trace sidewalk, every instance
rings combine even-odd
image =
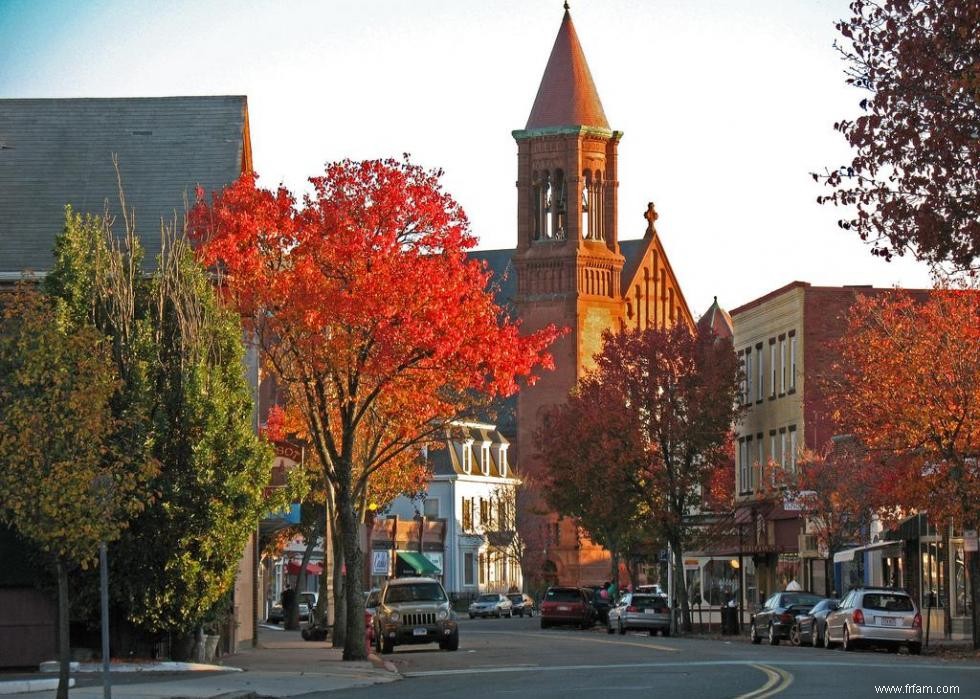
[[[114,699],[205,699],[219,696],[223,699],[245,699],[290,697],[304,694],[363,686],[400,679],[393,666],[374,655],[368,662],[342,662],[342,650],[331,648],[329,642],[305,642],[297,632],[259,628],[259,647],[222,657],[220,666],[197,666],[192,670],[177,672],[167,666],[126,666],[126,671],[112,671],[112,695]],[[27,680],[36,685],[38,680],[57,681],[57,674],[36,673],[9,678],[0,674],[0,694],[6,698],[54,699],[54,688],[24,693],[22,681]],[[81,667],[93,671],[72,673],[76,685],[69,691],[72,699],[102,699],[103,691],[99,664],[86,664]]]

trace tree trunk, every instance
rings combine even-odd
[[[70,660],[70,634],[68,574],[64,559],[58,558],[56,565],[57,571],[58,595],[58,618],[59,676],[56,699],[68,699]]]
[[[331,528],[333,549],[333,581],[334,615],[332,627],[332,646],[336,648],[344,648],[346,637],[346,604],[345,581],[343,573],[344,565],[344,549],[339,527],[336,518]]]
[[[681,542],[679,537],[673,537],[671,541],[672,552],[674,557],[674,591],[682,613],[682,628],[685,633],[690,633],[692,630],[692,624],[690,607],[686,585],[685,574],[683,563],[683,554],[681,548]]]
[[[299,615],[300,593],[306,591],[307,566],[311,558],[318,536],[318,527],[314,524],[309,535],[301,562],[300,568],[296,578],[296,583],[294,587],[296,591],[296,601],[284,621],[284,628],[287,630],[295,630],[299,628]],[[310,609],[308,613],[312,616],[314,610]]]
[[[965,553],[972,613],[972,641],[974,650],[980,650],[980,605],[977,604],[980,602],[980,552],[973,551]],[[964,528],[977,529],[975,521],[971,526]]]
[[[617,588],[619,587],[618,570],[619,558],[618,553],[614,551],[610,551],[611,555],[611,559],[610,582],[615,583]]]
[[[365,642],[364,599],[362,593],[363,556],[359,539],[360,521],[355,511],[353,496],[349,483],[341,483],[337,490],[337,508],[340,520],[340,530],[343,546],[344,561],[346,569],[345,583],[346,615],[346,636],[344,644],[343,660],[364,660],[368,657]]]

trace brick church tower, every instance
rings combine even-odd
[[[522,471],[532,475],[538,466],[534,438],[543,408],[563,402],[601,348],[601,332],[610,328],[660,326],[679,321],[694,324],[653,225],[657,215],[651,203],[648,207],[646,233],[642,239],[619,242],[617,153],[622,133],[610,128],[566,4],[564,16],[525,128],[512,132],[518,147],[517,207],[518,239],[510,260],[517,280],[512,300],[526,332],[552,324],[570,329],[551,349],[557,366],[534,386],[519,392],[517,406],[517,436]],[[610,555],[578,532],[571,522],[552,515],[546,518],[545,577],[566,584],[600,583],[610,577]]]

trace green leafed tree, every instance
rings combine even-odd
[[[59,299],[65,325],[93,324],[104,338],[122,383],[111,405],[116,416],[128,416],[133,424],[125,439],[130,449],[148,454],[162,466],[148,487],[157,497],[111,549],[113,603],[132,629],[143,635],[188,633],[224,604],[250,533],[270,504],[264,501],[263,488],[268,483],[273,453],[254,431],[251,395],[245,374],[243,337],[239,318],[222,307],[205,272],[198,266],[182,235],[165,228],[163,250],[152,273],[143,271],[141,246],[127,218],[125,235],[117,238],[103,219],[80,216],[68,210],[65,229],[56,246],[56,265],[45,281],[46,290]]]
[[[105,339],[92,325],[63,326],[50,299],[25,285],[5,301],[0,326],[0,468],[0,519],[50,556],[57,575],[58,587],[60,676],[58,699],[68,696],[69,629],[68,574],[72,567],[88,568],[97,559],[99,542],[117,540],[131,518],[144,508],[150,492],[145,486],[156,470],[154,461],[119,448],[123,418],[114,415],[111,402],[120,385]]]

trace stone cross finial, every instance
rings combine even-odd
[[[654,223],[659,217],[659,216],[655,209],[654,203],[649,201],[644,217],[649,222],[645,233],[652,234],[654,231]]]

